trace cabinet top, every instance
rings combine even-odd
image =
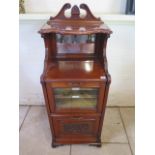
[[[87,5],[85,4],[81,4],[79,8],[77,5],[75,5],[71,8],[71,4],[67,3],[61,8],[61,9],[58,14],[54,17],[50,17],[50,18],[44,26],[40,29],[39,33],[42,34],[51,33],[70,34],[75,34],[79,35],[86,34],[101,33],[105,33],[110,35],[112,32],[108,27],[100,18],[96,18],[91,12]],[[70,17],[66,17],[65,14],[65,10],[72,8],[71,9],[71,13]],[[86,10],[85,11],[85,16],[80,15],[80,9]]]

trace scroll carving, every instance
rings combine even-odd
[[[86,19],[89,19],[98,21],[102,20],[100,18],[96,18],[92,13],[89,8],[86,4],[82,4],[81,3],[80,8],[85,10],[87,14],[86,15]]]
[[[59,12],[55,17],[50,17],[50,20],[59,19],[66,19],[65,14],[64,14],[66,10],[71,8],[71,4],[67,3],[66,4],[65,3]]]
[[[64,20],[70,20],[75,19],[84,21],[83,20],[97,21],[101,21],[101,20],[100,18],[96,18],[92,13],[89,8],[86,4],[80,4],[80,7],[76,6],[78,5],[74,5],[71,10],[71,16],[72,17],[68,18],[65,16],[65,12],[66,10],[71,8],[71,4],[69,3],[68,3],[64,4],[64,5],[59,12],[55,17],[50,17],[50,20],[61,20],[59,19]],[[86,16],[83,18],[80,17],[80,9],[78,8],[80,8],[86,11]]]

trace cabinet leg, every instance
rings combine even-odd
[[[101,141],[100,143],[96,143],[88,144],[91,146],[101,147],[102,146]]]
[[[102,147],[102,145],[103,144],[100,143],[96,144],[96,147]]]
[[[59,146],[63,146],[63,144],[58,144],[54,142],[52,142],[51,147],[54,148],[58,147]]]
[[[51,146],[52,148],[56,148],[58,146],[56,144],[52,142]]]
[[[51,147],[54,148],[58,147],[59,145],[54,142],[52,142]]]

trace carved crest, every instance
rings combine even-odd
[[[96,18],[92,13],[89,8],[86,4],[80,4],[79,8],[77,5],[74,5],[72,8],[71,7],[71,4],[69,3],[68,3],[64,4],[64,5],[59,12],[55,17],[50,17],[50,21],[49,19],[48,24],[50,24],[51,19],[52,21],[63,20],[67,21],[72,20],[78,20],[83,21],[85,20],[92,21],[96,22],[95,21],[101,22],[101,19],[100,18]],[[65,16],[65,12],[68,8],[69,10],[71,8],[71,11],[71,17],[69,18]],[[82,9],[86,11],[86,14],[84,18],[81,18],[80,15],[80,9]]]
[[[52,33],[50,32],[65,34],[85,34],[102,33],[111,34],[112,32],[101,19],[94,16],[87,5],[85,4],[80,4],[78,7],[77,5],[71,6],[70,2],[63,5],[63,6],[59,12],[55,17],[50,17],[50,18],[47,22],[42,28],[42,29],[38,32],[42,34],[45,33]],[[65,14],[69,11],[70,11],[70,15],[68,16]],[[84,10],[85,14],[81,13],[84,12],[81,10]]]

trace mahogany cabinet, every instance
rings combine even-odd
[[[76,5],[71,8],[70,3],[66,3],[55,17],[50,17],[46,24],[41,28],[39,32],[44,40],[45,46],[45,56],[43,73],[41,76],[41,81],[51,130],[52,136],[52,147],[63,144],[71,144],[86,143],[98,146],[101,146],[101,133],[105,111],[109,87],[111,80],[110,74],[108,73],[106,51],[107,40],[112,32],[104,23],[100,18],[96,18],[91,12],[86,4],[82,4],[78,7]],[[72,8],[69,16],[65,15],[65,10]],[[80,13],[80,9],[84,9],[86,14],[82,16]]]

